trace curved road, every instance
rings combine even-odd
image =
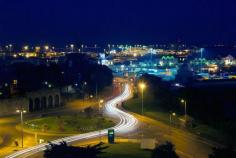
[[[119,123],[114,127],[112,128],[116,131],[115,132],[119,134],[123,134],[131,131],[135,129],[137,125],[138,121],[135,117],[117,108],[117,105],[122,102],[126,100],[130,97],[131,93],[130,89],[128,84],[126,84],[122,93],[122,94],[112,99],[105,104],[105,112],[108,116],[113,117],[117,119],[119,119]],[[108,129],[104,129],[104,130],[87,133],[69,137],[64,138],[53,141],[51,142],[54,143],[59,143],[63,141],[70,143],[87,139],[98,137],[102,135],[106,135]],[[48,143],[44,143],[36,146],[21,150],[10,155],[5,157],[6,158],[25,158],[42,151],[45,150]]]

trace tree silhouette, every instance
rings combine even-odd
[[[215,148],[211,149],[214,151],[209,155],[209,158],[236,158],[236,152],[230,148]]]
[[[103,143],[100,143],[96,145],[92,146],[82,147],[78,147],[70,146],[65,142],[61,142],[60,144],[56,144],[50,143],[49,144],[46,148],[47,148],[44,152],[44,158],[100,158],[98,157],[102,158],[98,155],[102,154],[104,149],[108,148],[108,146],[103,146]]]
[[[152,155],[151,158],[178,158],[180,157],[176,154],[174,145],[170,142],[165,142],[167,143],[158,146],[152,151]]]

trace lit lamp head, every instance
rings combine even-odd
[[[25,46],[23,47],[24,51],[26,51],[30,48],[27,46]]]
[[[49,46],[46,45],[44,48],[47,52],[49,50]]]
[[[184,103],[186,101],[183,99],[181,99],[181,103]]]
[[[144,83],[140,83],[139,85],[142,90],[146,88],[146,85]]]
[[[104,101],[105,100],[100,100],[100,103],[103,103]]]
[[[72,44],[69,46],[73,49],[74,48],[74,44]]]
[[[22,113],[20,112],[25,113],[28,111],[24,110],[16,110],[17,113]]]
[[[173,111],[172,116],[176,116],[176,113],[174,112]]]

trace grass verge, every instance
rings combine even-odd
[[[144,115],[151,118],[162,122],[166,124],[169,124],[169,112],[168,112],[164,110],[160,107],[158,107],[159,101],[152,96],[150,95],[148,96],[144,96]],[[189,127],[185,129],[189,131],[190,132],[196,134],[208,139],[218,142],[222,143],[226,143],[227,139],[228,139],[224,133],[207,125],[202,124],[198,122],[195,122],[196,126],[191,128]],[[124,107],[126,110],[131,111],[135,113],[141,114],[141,98],[133,98],[124,103]],[[175,124],[178,124],[178,119],[175,119]],[[176,115],[182,117],[184,116]]]

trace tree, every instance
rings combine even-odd
[[[230,148],[215,148],[211,149],[214,151],[209,155],[209,158],[236,158],[236,152]]]
[[[165,142],[167,143],[158,146],[152,151],[152,155],[151,158],[179,158],[179,157],[175,151],[175,149],[174,145],[170,142]]]
[[[65,142],[61,142],[60,144],[56,144],[50,143],[49,144],[44,152],[44,158],[98,158],[100,154],[104,153],[103,150],[109,147],[107,146],[103,146],[103,143],[99,143],[99,144],[93,146],[81,147],[67,146],[69,145]]]

